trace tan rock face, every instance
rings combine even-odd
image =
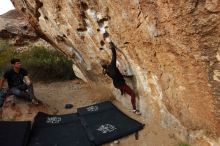
[[[60,1],[49,0],[45,1],[41,0],[12,0],[16,8],[25,14],[30,23],[38,30],[42,37],[59,49],[69,57],[73,59],[77,73],[89,82],[96,82],[103,81],[103,77],[99,63],[101,58],[106,58],[110,59],[111,53],[103,37],[104,33],[109,35],[118,48],[117,52],[118,58],[118,65],[120,69],[125,75],[132,76],[130,82],[138,96],[138,103],[141,111],[147,120],[158,119],[166,127],[175,129],[182,134],[186,133],[186,129],[191,130],[204,130],[206,135],[219,135],[220,131],[220,126],[219,122],[220,114],[220,73],[219,69],[220,51],[220,2],[217,0],[169,0],[132,0],[128,1],[108,0],[79,0],[75,1],[67,0],[58,0]],[[129,97],[121,97],[119,91],[113,90],[119,100],[129,103]]]

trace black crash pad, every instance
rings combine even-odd
[[[130,118],[123,113],[109,101],[105,101],[107,102],[104,102],[85,107],[84,107],[77,109],[78,114],[81,121],[86,130],[87,133],[90,140],[91,141],[97,145],[100,145],[109,142],[136,132],[142,129],[144,126],[143,124],[135,120]]]
[[[21,122],[15,121],[0,121],[0,146],[26,146],[29,136],[31,129],[31,122],[29,121],[19,121]]]
[[[90,146],[92,145],[88,139],[85,131],[82,125],[81,124],[79,119],[76,113],[72,114],[63,115],[57,116],[50,115],[43,113],[38,113],[38,114],[35,118],[31,135],[29,146]]]

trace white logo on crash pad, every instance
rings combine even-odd
[[[56,124],[61,122],[61,117],[48,117],[46,121],[46,123],[55,124]]]
[[[93,112],[98,111],[99,110],[98,106],[90,106],[86,108],[88,110],[86,111]]]
[[[103,133],[103,134],[110,133],[116,130],[117,129],[114,125],[108,124],[103,124],[105,125],[101,125],[97,130]]]

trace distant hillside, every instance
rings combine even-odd
[[[22,13],[18,12],[20,11],[15,10],[11,10],[7,12],[1,15],[0,14],[0,18],[14,19],[19,19],[20,18],[24,19],[24,15],[23,17]]]
[[[19,45],[21,45],[28,41],[36,40],[39,38],[35,32],[35,31],[27,21],[26,21],[24,16],[19,12],[15,10],[12,10],[2,15],[0,15],[0,38],[7,39],[12,39],[14,40],[14,44]]]

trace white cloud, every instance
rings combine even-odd
[[[9,11],[10,10],[15,9],[13,5],[10,0],[0,0],[0,15],[5,13]]]

